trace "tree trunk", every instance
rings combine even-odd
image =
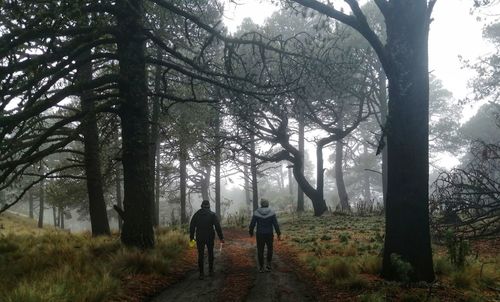
[[[302,111],[302,109],[300,109],[298,121],[298,146],[300,157],[301,164],[297,172],[298,172],[303,175],[304,175],[304,154],[305,150],[304,145],[305,139],[304,135],[305,125],[304,117]],[[297,212],[303,212],[304,210],[304,193],[301,185],[298,185],[297,196]]]
[[[326,211],[326,203],[324,199],[324,166],[323,153],[322,153],[324,145],[322,144],[317,144],[316,152],[317,160],[316,190],[317,192],[317,200],[314,202],[321,204],[321,206],[325,208]]]
[[[97,121],[94,105],[94,96],[92,91],[85,91],[80,94],[80,98],[82,111],[86,114],[82,122],[82,129],[84,145],[84,162],[86,177],[86,182],[89,201],[89,211],[92,233],[93,236],[106,235],[110,235],[110,229],[107,214],[106,205],[104,197],[102,182],[101,167],[99,155],[99,145]],[[76,82],[90,82],[92,79],[92,63],[89,61],[80,67],[77,72],[76,77]],[[90,49],[81,56],[81,60],[87,60],[91,56]]]
[[[294,188],[293,181],[294,183],[293,175],[292,166],[288,166],[288,185],[290,197],[293,201],[294,189]]]
[[[380,112],[381,122],[384,128],[386,127],[387,115],[387,85],[386,81],[387,79],[385,74],[381,66],[379,65],[378,75],[379,85],[379,101],[380,107],[379,105]],[[385,207],[385,202],[387,194],[387,174],[388,176],[387,169],[387,138],[384,136],[381,143],[386,146],[382,149],[382,176],[383,198],[384,209]]]
[[[39,207],[38,224],[38,228],[43,228],[44,217],[45,197],[45,190],[44,185],[45,187],[45,182],[43,179],[40,183],[39,198]],[[43,166],[41,170],[43,175],[44,172],[43,168]]]
[[[204,168],[203,174],[202,172],[203,178],[201,181],[201,189],[202,199],[205,200],[209,200],[209,196],[211,172],[211,167],[212,166],[208,165]]]
[[[157,203],[159,200],[156,196],[159,191],[156,187],[157,182],[156,179],[155,167],[156,167],[157,150],[159,150],[160,141],[159,132],[159,121],[160,105],[161,101],[160,97],[156,96],[152,100],[153,102],[151,128],[151,148],[150,152],[151,160],[150,158],[151,176],[150,174],[151,181],[154,185],[154,202],[152,206],[153,224],[156,228],[159,224],[159,207]],[[160,66],[156,66],[154,76],[154,89],[157,93],[161,91],[161,76],[162,70]],[[157,47],[156,54],[156,59],[160,61],[162,57],[161,49]]]
[[[336,142],[335,155],[335,172],[336,184],[342,211],[349,212],[351,211],[350,204],[349,206],[348,196],[343,176],[343,144],[341,139]]]
[[[29,218],[33,219],[34,217],[34,207],[33,194],[31,188],[28,192],[29,211]]]
[[[388,183],[386,203],[386,232],[383,263],[383,276],[387,279],[401,279],[395,266],[391,262],[391,255],[396,254],[412,265],[411,280],[418,281],[434,281],[434,276],[429,225],[428,194],[428,174],[429,170],[428,149],[429,97],[428,54],[428,38],[429,14],[426,0],[395,2],[386,15],[387,33],[387,42],[386,49],[390,64],[387,73],[389,84],[389,107],[387,137],[388,145]]]
[[[116,168],[115,182],[116,198],[116,202],[117,206],[121,209],[123,208],[122,200],[121,183],[121,177],[120,168],[118,165]],[[123,224],[122,217],[119,215],[117,216],[118,220],[118,226],[120,232],[122,229],[122,222]]]
[[[53,205],[52,208],[53,219],[54,227],[58,227],[59,226],[58,221],[57,213],[57,209],[55,205]]]
[[[187,223],[186,210],[186,202],[187,180],[187,152],[185,142],[181,137],[180,142],[179,160],[180,182],[180,216],[181,214],[180,220],[181,224]]]
[[[251,146],[251,152],[250,156],[251,164],[251,173],[252,181],[251,179],[252,187],[252,200],[253,208],[254,212],[259,206],[258,201],[258,191],[257,170],[257,164],[255,154],[256,149],[255,148],[255,144],[254,137],[252,137]]]
[[[248,157],[247,153],[244,153],[244,161],[245,163],[243,172],[244,176],[244,183],[245,197],[246,203],[250,211],[250,216],[252,213],[252,200],[250,196],[250,175],[248,165]]]
[[[161,177],[160,167],[161,159],[160,144],[158,144],[156,150],[156,166],[155,187],[155,207],[156,205],[155,211],[155,215],[156,225],[159,226],[160,222],[160,189],[161,181],[160,177]]]
[[[364,200],[368,202],[371,201],[372,197],[371,196],[370,177],[369,172],[365,170],[363,174],[363,196]],[[364,150],[364,154],[365,158],[368,158],[368,149],[366,141],[363,145]]]
[[[59,207],[59,227],[62,229],[66,228],[65,227],[64,209],[64,208],[65,207]]]
[[[117,7],[117,52],[119,61],[120,75],[119,89],[121,98],[120,116],[122,124],[122,151],[124,183],[124,220],[121,239],[125,245],[137,247],[143,249],[154,247],[155,242],[152,217],[153,187],[150,176],[150,146],[148,110],[145,59],[145,41],[143,23],[144,10],[142,0],[131,0],[127,1],[118,1],[115,6]]]

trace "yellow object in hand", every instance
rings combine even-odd
[[[189,245],[190,248],[193,248],[195,246],[195,242],[197,242],[193,239],[194,240],[190,240]]]

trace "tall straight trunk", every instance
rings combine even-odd
[[[157,227],[159,224],[159,214],[157,210],[158,208],[156,195],[157,195],[156,185],[157,183],[155,178],[157,174],[155,170],[156,165],[155,163],[160,142],[159,133],[159,121],[160,105],[161,99],[157,96],[152,98],[152,103],[151,132],[151,139],[150,162],[151,172],[150,179],[151,183],[154,184],[154,202],[152,205],[153,225]],[[154,91],[158,93],[161,91],[161,78],[162,68],[157,65],[154,72]],[[161,49],[157,47],[156,52],[156,58],[159,62],[162,58]]]
[[[216,153],[215,164],[215,207],[216,213],[220,220],[221,216],[221,156],[220,151],[219,149]]]
[[[122,153],[124,184],[124,221],[121,235],[121,239],[124,245],[137,247],[143,249],[154,247],[155,241],[153,227],[152,206],[153,200],[153,187],[150,176],[150,145],[146,75],[145,60],[145,42],[143,22],[144,15],[143,0],[129,0],[127,1],[117,1],[115,5],[117,9],[116,17],[117,21],[117,51],[119,63],[119,88],[121,100],[120,116],[122,125]]]
[[[321,203],[326,209],[326,203],[324,199],[324,170],[323,149],[324,145],[320,144],[318,144],[316,149],[317,163],[316,187],[317,193],[317,198],[316,203]]]
[[[305,127],[305,123],[304,116],[302,110],[304,109],[300,109],[298,121],[298,148],[300,156],[301,165],[298,172],[304,175],[304,162],[305,156],[304,158],[305,147],[304,149],[305,137],[304,133]],[[304,193],[301,185],[297,185],[297,212],[304,212]]]
[[[181,137],[180,142],[179,160],[180,182],[180,216],[181,214],[180,220],[181,224],[187,223],[186,210],[186,203],[187,181],[187,151],[185,143]]]
[[[380,115],[382,125],[385,127],[387,119],[387,82],[386,84],[387,79],[385,74],[380,64],[378,67],[378,74],[379,90],[380,88],[378,99],[379,99]],[[382,150],[382,177],[383,199],[384,207],[387,194],[387,179],[388,173],[387,169],[388,155],[387,139],[385,136],[382,138],[384,142],[381,142],[386,146]]]
[[[156,165],[155,186],[155,191],[154,195],[155,199],[155,214],[156,226],[159,226],[160,222],[160,189],[161,181],[160,176],[161,178],[160,165],[161,159],[160,144],[158,144],[156,150]]]
[[[365,201],[371,201],[372,198],[371,195],[370,178],[369,173],[368,171],[364,171],[363,176],[363,196]],[[363,145],[365,158],[367,158],[368,154],[368,147],[366,141]]]
[[[121,177],[120,168],[118,165],[116,168],[115,177],[115,181],[116,199],[116,203],[119,208],[123,208],[122,199],[121,181]],[[118,216],[118,227],[121,232],[122,228],[122,225],[123,221],[121,216],[119,214]]]
[[[342,211],[350,212],[351,211],[348,199],[348,196],[343,176],[343,144],[341,139],[336,142],[335,155],[335,175],[338,194]]]
[[[59,226],[58,219],[57,209],[55,205],[53,205],[52,208],[53,219],[54,227],[58,227]]]
[[[250,156],[251,166],[250,168],[251,172],[252,196],[252,203],[254,212],[259,206],[258,201],[258,190],[257,169],[257,163],[255,155],[254,155],[256,150],[255,148],[255,144],[254,137],[252,137],[251,146],[251,152]]]
[[[293,201],[294,190],[294,188],[293,181],[294,183],[292,167],[290,166],[288,166],[288,185],[290,197],[292,198]]]
[[[93,236],[106,235],[110,235],[110,229],[107,215],[106,204],[104,198],[101,169],[101,165],[99,155],[99,145],[97,121],[94,102],[94,95],[92,91],[85,91],[80,94],[80,98],[82,111],[86,114],[82,122],[82,127],[84,146],[84,164],[86,176],[86,181],[89,203],[89,211],[92,233]],[[92,63],[89,61],[77,69],[76,81],[81,83],[90,82],[92,79]],[[91,55],[90,50],[84,52],[80,58],[82,60],[88,60]]]
[[[251,213],[252,205],[252,200],[250,194],[250,174],[248,164],[248,157],[247,153],[244,153],[244,163],[245,163],[243,168],[244,180],[245,200],[247,205],[250,210],[250,215]]]
[[[386,49],[390,64],[386,71],[389,82],[389,100],[387,140],[388,144],[388,183],[386,203],[386,232],[382,275],[388,279],[400,279],[398,269],[391,260],[391,255],[396,254],[412,265],[411,280],[418,281],[434,281],[434,276],[429,226],[428,191],[429,160],[428,156],[429,94],[428,49],[429,13],[426,0],[391,2],[391,9],[386,13],[387,35]]]
[[[59,207],[59,227],[62,229],[66,228],[65,227],[64,210],[64,207]]]
[[[28,192],[29,211],[29,218],[33,219],[34,217],[34,206],[33,193],[31,189]]]
[[[211,177],[211,171],[212,169],[210,165],[207,165],[204,169],[202,175],[203,175],[203,179],[201,181],[201,189],[202,199],[205,200],[209,200],[210,181]]]
[[[45,182],[43,179],[40,183],[39,194],[39,207],[38,224],[38,228],[43,228],[44,217],[45,201]],[[42,169],[42,174],[43,172],[43,167]]]

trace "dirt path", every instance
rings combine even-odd
[[[316,301],[309,293],[307,286],[298,279],[286,263],[282,262],[276,252],[273,257],[273,270],[269,273],[258,273],[254,238],[250,238],[242,230],[225,230],[226,243],[221,254],[218,250],[218,242],[216,242],[215,276],[211,277],[206,276],[204,280],[198,280],[198,273],[195,269],[197,264],[193,262],[193,269],[182,281],[167,289],[151,301],[155,302],[179,301],[177,302],[192,301],[235,301],[258,302],[303,302]]]

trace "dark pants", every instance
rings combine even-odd
[[[256,234],[257,246],[257,250],[259,266],[262,268],[264,265],[264,246],[267,246],[267,264],[270,265],[272,260],[273,250],[273,234]]]
[[[204,253],[205,245],[207,246],[208,254],[209,270],[211,271],[213,270],[214,256],[214,239],[205,241],[197,241],[198,256],[198,260],[199,272],[202,274],[204,271]]]

